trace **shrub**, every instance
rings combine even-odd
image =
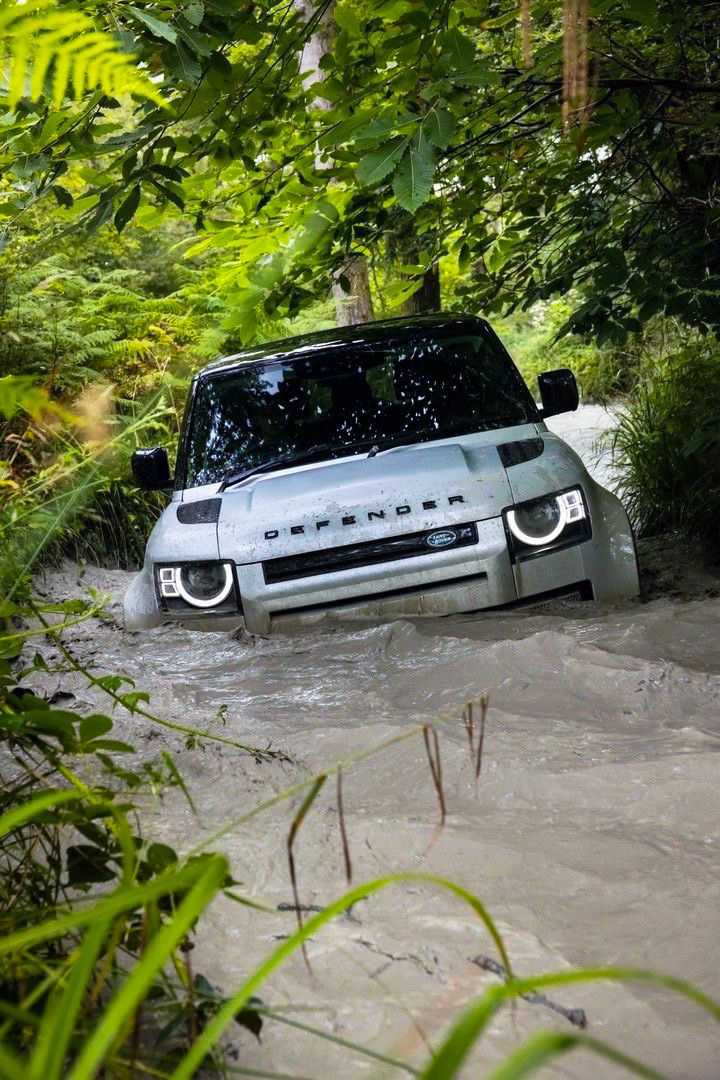
[[[146,538],[167,498],[160,493],[138,493],[130,479],[130,456],[137,446],[161,443],[172,450],[177,428],[177,414],[167,394],[155,394],[144,407],[128,401],[113,401],[111,388],[95,384],[74,407],[74,415],[57,408],[49,414],[42,406],[32,415],[21,408],[14,411],[16,393],[40,393],[24,379],[11,376],[0,379],[0,542],[5,546],[5,567],[16,579],[31,568],[40,551],[45,559],[63,556],[132,568],[142,562]]]
[[[539,302],[527,311],[517,311],[509,316],[490,320],[513,358],[532,392],[537,393],[537,374],[547,370],[560,367],[570,367],[577,377],[583,400],[601,400],[617,396],[625,390],[627,381],[622,361],[613,350],[599,348],[582,337],[571,334],[556,339],[571,310],[571,306],[566,300],[555,300],[550,302]]]
[[[643,372],[634,400],[620,416],[618,425],[611,437],[614,460],[619,472],[619,487],[622,492],[638,535],[654,535],[667,530],[680,531],[717,550],[720,539],[720,346],[713,336],[693,339]]]

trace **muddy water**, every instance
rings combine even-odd
[[[664,582],[664,596],[611,609],[582,604],[538,612],[372,625],[333,625],[294,637],[244,642],[170,629],[129,636],[110,623],[75,630],[73,647],[99,671],[124,671],[152,693],[153,708],[171,718],[284,751],[291,760],[258,765],[229,748],[187,751],[180,740],[134,719],[118,722],[146,754],[162,745],[172,747],[199,808],[199,822],[175,795],[146,810],[146,829],[185,851],[219,826],[290,784],[487,690],[490,698],[482,773],[477,784],[460,720],[445,723],[440,742],[448,818],[442,833],[422,739],[418,735],[344,772],[344,799],[355,880],[403,869],[447,875],[481,897],[497,920],[518,973],[622,963],[657,968],[689,979],[720,996],[720,784],[720,601],[715,583],[654,551],[653,582]],[[296,957],[262,989],[263,998],[286,1017],[418,1064],[463,1004],[495,980],[471,959],[496,955],[476,917],[456,899],[425,884],[388,888],[321,932],[310,946],[313,980]],[[720,1076],[720,1036],[702,1012],[665,991],[615,983],[553,990],[554,1001],[587,1011],[590,1031],[681,1080],[707,1080]],[[280,1022],[267,1022],[261,1044],[238,1027],[230,1035],[239,1068],[323,1079],[401,1074]],[[294,925],[292,913],[258,914],[224,901],[215,904],[201,932],[194,965],[227,991]],[[233,830],[223,841],[242,891],[274,907],[291,901],[284,845],[291,809],[286,803]],[[322,906],[342,891],[343,873],[334,790],[329,783],[300,835],[297,854],[302,902]],[[514,1026],[509,1016],[499,1017],[463,1075],[475,1078],[540,1026],[571,1031],[566,1020],[543,1006],[522,1002]],[[600,409],[586,409],[556,426],[603,477],[608,459],[594,460],[593,437],[609,421]],[[568,1056],[544,1076],[614,1077],[619,1071],[582,1053]],[[83,579],[121,595],[129,575],[89,570]],[[71,574],[50,575],[46,586],[67,595]],[[77,681],[79,705],[94,699]]]

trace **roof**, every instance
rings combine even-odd
[[[246,365],[266,363],[273,360],[288,360],[305,355],[309,351],[369,343],[380,339],[397,340],[430,330],[445,332],[460,332],[477,331],[482,326],[487,326],[485,321],[473,315],[458,313],[437,313],[410,317],[402,317],[336,328],[265,343],[233,355],[220,358],[210,363],[198,372],[198,377],[224,369],[233,369]]]

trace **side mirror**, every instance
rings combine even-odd
[[[577,410],[579,402],[579,393],[577,383],[573,373],[570,369],[562,368],[538,374],[538,384],[543,407],[542,411],[543,419],[559,414]]]
[[[141,449],[134,452],[131,459],[131,465],[133,477],[138,487],[142,490],[147,491],[169,489],[172,485],[172,481],[167,450],[161,446],[148,449]]]

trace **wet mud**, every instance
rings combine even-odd
[[[118,571],[64,567],[37,584],[53,595],[70,595],[88,584],[112,594],[106,619],[68,631],[69,646],[95,673],[126,673],[152,695],[152,709],[167,718],[283,753],[277,760],[258,762],[226,745],[187,750],[182,737],[118,712],[118,728],[146,757],[164,747],[172,749],[197,806],[197,819],[177,792],[145,808],[146,832],[185,851],[291,784],[443,713],[439,744],[447,820],[440,832],[438,800],[421,732],[343,771],[345,821],[355,882],[403,869],[448,876],[481,898],[500,925],[516,972],[525,975],[579,966],[632,965],[673,973],[720,997],[720,592],[717,578],[686,552],[659,541],[642,549],[647,598],[612,607],[572,603],[531,611],[372,625],[331,623],[306,633],[268,640],[199,635],[168,627],[145,634],[125,634],[119,625],[120,598],[131,576]],[[260,1042],[239,1026],[229,1033],[237,1067],[327,1080],[402,1073],[283,1021],[299,1022],[418,1066],[464,1004],[498,980],[497,955],[477,917],[454,897],[425,883],[410,883],[379,892],[321,931],[307,946],[314,974],[310,978],[299,954],[264,986],[261,997],[285,1020],[267,1020]],[[712,1080],[720,1075],[720,1033],[699,1009],[664,990],[609,982],[551,990],[547,1001],[525,1000],[496,1020],[462,1075],[480,1076],[538,1027],[575,1031],[566,1013],[585,1014],[588,1030],[678,1080]],[[219,843],[231,859],[239,891],[278,910],[264,915],[219,899],[201,926],[194,965],[228,992],[297,924],[287,866],[286,833],[301,800],[298,796],[236,826]],[[300,901],[313,911],[344,890],[344,867],[334,782],[327,782],[294,844]],[[594,436],[611,422],[602,409],[587,409],[554,424],[604,479],[610,462],[593,449]],[[489,695],[482,769],[477,782],[461,705]],[[620,1071],[579,1051],[540,1075],[558,1077],[615,1077]],[[109,704],[76,678],[76,708]],[[60,679],[42,674],[42,689],[52,694]]]

